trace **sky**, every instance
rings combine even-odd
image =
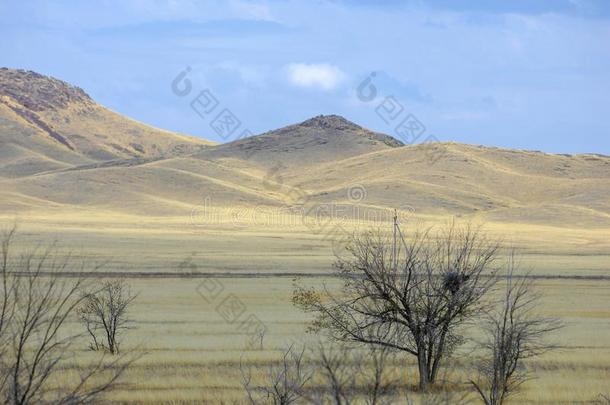
[[[558,153],[610,153],[610,0],[518,0],[506,1],[472,0],[405,1],[343,0],[249,1],[245,0],[203,1],[190,0],[14,1],[0,0],[0,66],[29,69],[61,79],[81,87],[104,106],[153,126],[223,142],[296,123],[320,114],[337,114],[366,127],[414,144],[433,139]],[[219,130],[213,123],[228,116],[233,121],[232,132]]]

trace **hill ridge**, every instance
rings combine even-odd
[[[32,111],[38,111],[55,110],[68,107],[70,104],[79,103],[86,105],[93,105],[94,101],[91,98],[83,89],[51,76],[47,76],[30,70],[16,69],[10,69],[3,66],[0,70],[0,96],[3,95],[10,97],[23,106]]]
[[[596,154],[568,155],[448,142],[405,145],[388,135],[370,130],[336,114],[320,115],[254,136],[217,145],[150,127],[102,107],[77,88],[32,72],[2,69],[0,75],[34,82],[0,85],[0,182],[5,192],[0,200],[0,209],[9,212],[52,209],[62,206],[75,208],[112,210],[124,214],[189,216],[188,207],[199,207],[206,198],[211,198],[213,205],[224,208],[237,206],[278,207],[295,203],[302,196],[311,205],[347,204],[367,209],[386,209],[407,206],[420,216],[454,215],[486,218],[495,221],[601,228],[610,226],[610,158]],[[72,148],[51,137],[45,128],[61,136]],[[438,159],[430,159],[430,150],[443,152]],[[62,88],[60,95],[49,94],[56,88]],[[355,187],[363,193],[349,193]]]
[[[17,162],[13,158],[11,164],[0,159],[0,168],[12,177],[25,173],[31,174],[60,168],[53,160],[78,165],[124,159],[182,155],[197,152],[210,145],[209,141],[155,128],[121,115],[98,104],[82,89],[64,81],[28,70],[4,68],[0,69],[0,146],[20,146],[33,152],[22,152],[23,158]]]

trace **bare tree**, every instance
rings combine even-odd
[[[494,263],[498,250],[498,244],[487,239],[478,229],[471,226],[461,227],[452,224],[435,236],[431,229],[414,234],[409,240],[403,238],[398,227],[396,239],[391,240],[378,233],[355,237],[349,247],[352,258],[335,263],[343,279],[343,287],[339,294],[332,294],[326,289],[321,291],[310,288],[296,287],[292,301],[304,310],[316,313],[317,317],[312,326],[313,330],[326,329],[336,340],[357,342],[387,347],[415,356],[418,360],[419,384],[421,390],[426,390],[429,384],[435,381],[443,361],[463,340],[459,327],[470,321],[483,310],[486,296],[496,281]]]
[[[79,336],[70,332],[67,325],[80,301],[78,292],[83,284],[83,278],[63,278],[59,273],[72,270],[71,257],[57,254],[54,246],[23,254],[14,260],[11,247],[15,234],[15,227],[4,234],[2,238],[2,267],[1,271],[2,295],[0,299],[0,340],[2,347],[0,354],[0,394],[4,403],[17,405],[36,404],[78,404],[91,403],[113,387],[130,362],[119,359],[113,362],[107,362],[101,359],[96,364],[83,368],[78,378],[72,381],[61,381],[58,389],[56,379],[61,366],[67,362],[71,354],[70,350]],[[102,383],[93,383],[94,378]],[[77,273],[83,270],[79,267]]]
[[[480,397],[486,405],[502,405],[506,398],[518,391],[521,385],[530,378],[527,370],[523,364],[524,360],[537,356],[555,347],[547,342],[548,335],[562,326],[554,319],[537,316],[534,312],[538,305],[539,296],[533,289],[532,280],[525,277],[517,278],[513,276],[514,258],[511,256],[505,291],[499,308],[488,313],[484,329],[488,339],[482,344],[487,353],[487,357],[481,360],[478,370],[478,379],[471,381]]]
[[[11,366],[9,358],[11,353],[9,349],[12,342],[12,334],[13,330],[12,323],[16,305],[15,295],[16,280],[11,271],[12,263],[10,262],[11,256],[11,243],[14,238],[16,231],[16,227],[3,231],[2,235],[1,246],[2,252],[1,262],[2,292],[0,314],[0,392],[6,398],[10,375],[9,372]]]
[[[281,362],[277,365],[270,366],[266,374],[266,378],[264,384],[259,386],[253,384],[252,379],[252,368],[246,369],[240,361],[240,369],[242,376],[242,384],[247,394],[248,400],[252,405],[262,404],[287,405],[295,403],[303,398],[305,384],[310,380],[311,374],[304,364],[304,355],[305,349],[299,351],[295,350],[294,346],[290,346],[283,354]]]
[[[95,350],[103,348],[112,354],[118,354],[120,349],[121,337],[122,332],[130,327],[131,320],[128,317],[128,310],[130,305],[137,296],[132,293],[130,288],[123,279],[112,281],[106,281],[99,290],[84,295],[82,304],[78,309],[78,315],[81,322],[85,327],[92,340],[90,347]]]

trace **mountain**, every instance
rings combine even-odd
[[[164,216],[187,217],[207,199],[216,207],[225,211],[233,207],[283,207],[302,204],[313,206],[340,204],[374,212],[397,208],[425,218],[453,215],[495,222],[601,229],[610,227],[610,157],[590,154],[560,155],[450,143],[436,143],[407,146],[389,136],[371,131],[336,115],[319,116],[256,136],[220,145],[148,127],[112,112],[97,104],[83,91],[60,81],[29,72],[3,69],[0,74],[0,186],[3,190],[0,207],[5,212],[19,213],[48,210],[67,211],[96,209],[145,217]],[[341,215],[355,216],[351,210]]]
[[[225,158],[245,160],[249,160],[266,166],[270,164],[274,166],[293,165],[297,166],[312,165],[340,160],[366,153],[387,150],[404,146],[403,143],[387,135],[371,131],[336,115],[320,115],[295,125],[291,125],[264,133],[260,135],[239,140],[215,147],[195,155],[202,159],[221,159]]]
[[[29,71],[0,68],[0,167],[3,177],[17,177],[43,172],[124,159],[154,159],[199,151],[213,143],[150,127],[109,110],[95,102],[81,89],[59,80]]]

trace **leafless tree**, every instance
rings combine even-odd
[[[11,248],[15,235],[15,227],[2,235],[1,247],[2,267],[0,274],[2,286],[0,301],[0,340],[2,347],[0,354],[0,394],[4,403],[17,405],[36,404],[80,404],[91,403],[112,388],[131,362],[120,358],[110,363],[101,358],[96,364],[81,369],[80,375],[73,381],[57,381],[58,372],[71,356],[71,349],[79,336],[69,330],[68,323],[80,302],[78,291],[83,286],[83,279],[79,277],[72,278],[60,277],[59,273],[73,270],[71,257],[57,254],[54,246],[25,253],[16,258],[12,256]],[[83,270],[79,266],[77,273]]]
[[[488,355],[480,361],[477,380],[471,381],[480,397],[486,405],[502,405],[506,398],[518,391],[521,385],[530,378],[527,370],[523,364],[524,360],[537,356],[553,348],[547,341],[548,335],[561,326],[557,320],[536,315],[535,311],[538,305],[539,296],[533,288],[532,280],[525,277],[517,278],[513,275],[514,263],[514,257],[511,256],[505,290],[499,308],[489,312],[486,318],[484,329],[488,338],[482,345]]]
[[[490,240],[477,228],[470,226],[460,227],[452,223],[438,234],[434,234],[432,229],[415,233],[408,241],[399,233],[393,241],[379,233],[355,237],[349,247],[351,258],[338,261],[336,265],[344,282],[341,293],[333,294],[328,291],[299,287],[294,290],[293,302],[299,307],[318,314],[312,326],[313,330],[326,329],[336,340],[357,342],[387,347],[415,356],[418,360],[419,384],[421,390],[426,390],[429,384],[434,382],[444,361],[463,340],[459,328],[482,312],[487,294],[495,283],[495,262],[499,244]]]
[[[130,288],[125,281],[121,280],[109,281],[104,282],[101,288],[93,292],[88,293],[83,296],[83,301],[78,310],[78,315],[81,322],[85,327],[92,340],[89,347],[96,350],[103,348],[113,355],[119,353],[122,332],[130,327],[131,320],[128,317],[128,310],[130,305],[137,296],[132,293]]]
[[[305,384],[310,380],[311,374],[304,364],[304,357],[305,349],[297,350],[291,345],[283,354],[281,362],[277,365],[270,366],[266,374],[265,382],[261,385],[255,385],[252,381],[252,368],[245,368],[240,362],[240,368],[242,376],[242,384],[247,394],[248,401],[253,405],[262,404],[287,405],[293,404],[303,398]]]
[[[2,277],[2,296],[0,313],[0,392],[5,398],[7,395],[7,386],[9,383],[9,372],[10,368],[9,359],[11,352],[10,347],[13,329],[12,324],[16,305],[15,294],[16,280],[11,272],[12,268],[11,257],[11,243],[14,238],[16,226],[8,230],[3,231],[1,243],[2,255],[1,272],[0,277]]]

